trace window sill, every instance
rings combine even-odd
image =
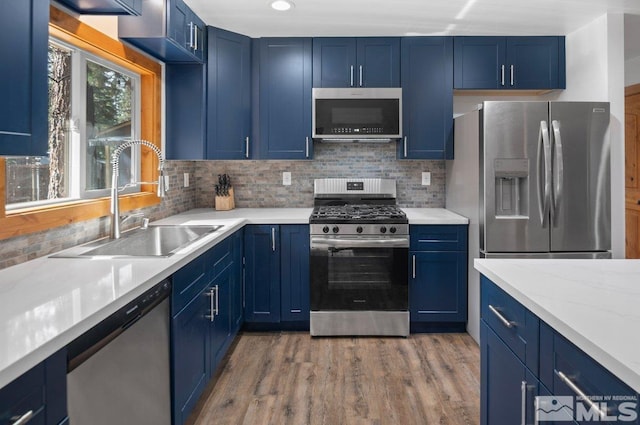
[[[74,201],[41,208],[34,208],[24,209],[7,212],[5,217],[0,218],[0,240],[7,239],[74,223],[102,217],[110,214],[110,201],[109,197],[90,200]],[[120,208],[122,212],[151,206],[158,204],[160,201],[155,192],[143,192],[129,195],[121,195],[120,200]]]

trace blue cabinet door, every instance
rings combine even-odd
[[[310,314],[309,261],[310,237],[308,225],[282,225],[280,229],[281,247],[281,321],[299,321],[308,322]]]
[[[245,229],[245,315],[245,322],[262,323],[278,323],[280,319],[280,233],[279,226],[263,225],[247,225]]]
[[[327,37],[313,38],[313,87],[354,87],[357,83],[356,70],[356,38]]]
[[[459,89],[561,89],[566,87],[565,68],[565,46],[564,37],[552,36],[544,37],[455,37],[454,48],[454,88]]]
[[[195,296],[189,304],[172,319],[171,328],[172,360],[173,406],[174,424],[179,425],[183,423],[189,415],[206,385],[210,374],[209,367],[210,363],[209,344],[210,321],[207,317],[210,313],[210,300],[208,286]]]
[[[221,272],[214,278],[210,288],[211,303],[213,308],[209,313],[211,334],[210,343],[210,374],[214,374],[217,366],[220,362],[226,351],[226,346],[231,334],[230,331],[231,317],[230,293],[233,268],[233,263],[231,263]]]
[[[402,80],[403,102],[403,139],[398,145],[397,157],[407,159],[453,159],[453,42],[451,37],[412,37],[402,39]]]
[[[166,114],[166,140],[165,153],[166,159],[175,160],[191,160],[206,159],[205,142],[205,112],[206,108],[205,87],[205,66],[201,64],[167,64],[165,70]]]
[[[535,411],[535,397],[539,394],[541,385],[537,378],[527,369],[500,339],[482,320],[480,325],[481,373],[481,425],[511,425],[524,423],[529,424],[534,423]]]
[[[241,159],[247,156],[247,140],[251,135],[251,39],[245,36],[208,26],[208,39],[207,120],[209,124],[207,130],[207,159]]]
[[[507,80],[510,88],[519,89],[536,89],[565,88],[564,42],[561,37],[551,36],[547,37],[506,37],[506,54],[509,71]]]
[[[465,322],[467,317],[467,257],[466,252],[449,252],[445,251],[437,252],[411,252],[412,267],[409,291],[411,322]]]
[[[194,63],[201,63],[205,60],[206,44],[206,31],[204,23],[186,4],[183,0],[161,0],[157,1],[141,1],[140,6],[140,16],[118,16],[118,37],[151,55],[165,62]]]
[[[355,38],[322,37],[313,39],[313,87],[400,87],[400,39],[393,37],[369,37]]]
[[[243,313],[244,287],[244,269],[243,265],[244,249],[244,232],[241,228],[233,234],[233,265],[232,280],[230,292],[231,302],[231,328],[232,334],[238,333],[242,325],[244,316]]]
[[[454,88],[459,89],[496,89],[506,87],[508,70],[505,62],[506,50],[506,37],[454,37]]]
[[[388,37],[364,37],[362,38],[357,38],[357,58],[356,81],[358,86],[363,87],[400,87],[400,38]]]
[[[0,62],[0,93],[2,97],[0,104],[0,155],[47,156],[48,143],[47,51],[48,43],[49,0],[21,0],[3,2],[0,17],[0,54],[3,59]]]
[[[259,42],[259,119],[259,159],[307,159],[312,156],[311,129],[311,82],[312,44],[310,38],[261,38]]]

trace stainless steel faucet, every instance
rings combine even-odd
[[[132,140],[119,145],[114,151],[111,156],[112,170],[111,203],[110,211],[111,215],[110,234],[110,239],[118,239],[121,235],[120,229],[121,225],[129,216],[121,217],[119,207],[119,192],[128,187],[138,184],[157,184],[157,196],[161,198],[165,197],[166,192],[164,178],[164,168],[165,162],[160,149],[150,142],[145,140]],[[152,150],[158,158],[159,162],[159,177],[157,182],[137,182],[129,183],[121,188],[118,187],[119,173],[119,158],[121,153],[126,149],[136,145],[145,146]]]

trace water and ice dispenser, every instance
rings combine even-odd
[[[494,160],[495,190],[496,210],[496,218],[527,219],[529,215],[529,160],[525,158],[507,159],[501,158]]]

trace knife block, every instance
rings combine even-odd
[[[215,196],[215,209],[218,211],[225,211],[235,209],[234,192],[233,188],[229,188],[229,196]]]

